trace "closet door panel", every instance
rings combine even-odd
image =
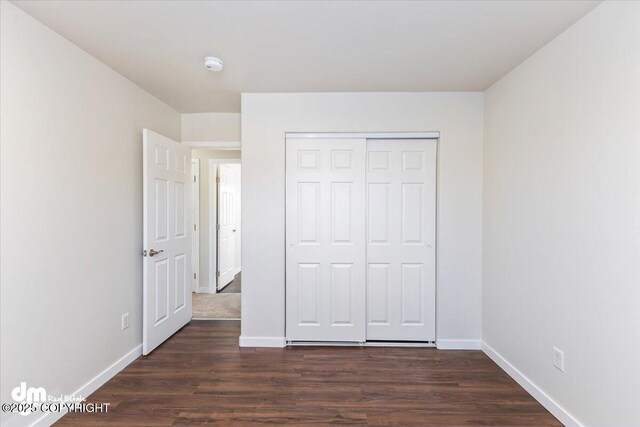
[[[367,140],[367,261],[368,283],[367,308],[367,340],[410,341],[435,341],[435,260],[436,140]]]
[[[365,341],[366,276],[365,207],[365,167],[366,139],[287,139],[286,159],[286,336],[288,340],[301,341]]]

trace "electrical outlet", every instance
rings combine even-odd
[[[553,366],[559,370],[564,372],[564,352],[555,347],[553,347]]]
[[[121,320],[121,330],[123,330],[123,331],[128,328],[130,323],[129,318],[129,314],[128,312],[124,314],[123,313]]]

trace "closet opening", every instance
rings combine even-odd
[[[436,248],[437,152],[439,134],[435,132],[379,134],[345,133],[286,134],[286,340],[289,345],[304,343],[347,345],[406,345],[435,346],[436,332]]]

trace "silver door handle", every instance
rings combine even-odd
[[[235,229],[231,230],[235,233],[237,230]]]
[[[150,257],[152,257],[165,251],[162,250],[158,251],[157,251],[153,249],[150,249],[149,254]]]

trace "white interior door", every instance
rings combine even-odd
[[[183,326],[191,319],[192,311],[190,285],[191,266],[190,261],[190,177],[191,156],[189,149],[176,142],[147,129],[143,129],[143,242],[144,246],[143,271],[143,355],[149,353]]]
[[[286,152],[286,334],[287,340],[304,341],[365,341],[365,151],[366,141],[362,139],[287,139]]]
[[[234,165],[228,164],[220,164],[218,171],[219,176],[218,197],[218,276],[218,289],[221,289],[232,281],[236,271],[236,267],[235,262],[236,258],[235,247],[237,230],[236,225],[235,174]]]
[[[367,140],[367,206],[367,340],[416,341],[435,341],[435,278],[436,148],[437,140]]]
[[[241,271],[241,245],[242,235],[241,212],[241,164],[231,164],[234,170],[235,174],[235,227],[236,231],[235,236],[235,265],[234,276]]]
[[[190,277],[192,292],[199,292],[200,268],[199,269],[200,243],[199,235],[200,233],[200,223],[199,219],[200,215],[200,159],[194,158],[191,162],[191,172],[192,178],[191,187],[192,191],[191,216],[191,224],[190,231],[192,235],[191,245],[192,249],[191,254],[191,259],[192,273]]]

